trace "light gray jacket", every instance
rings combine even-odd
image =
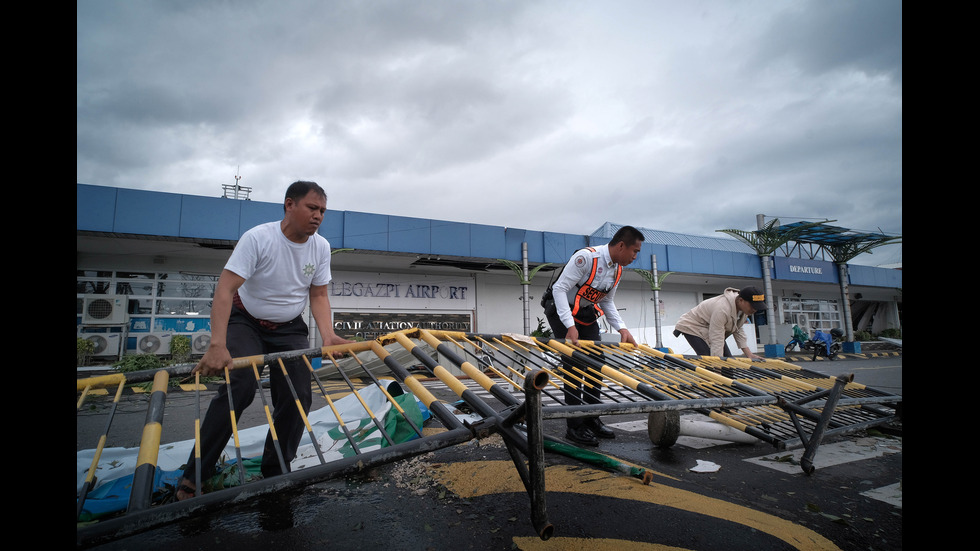
[[[724,357],[724,340],[729,336],[733,334],[737,348],[742,349],[747,346],[747,339],[742,327],[749,317],[736,309],[735,301],[740,289],[726,288],[723,294],[709,299],[702,302],[680,317],[676,325],[675,329],[687,334],[698,336],[707,342],[713,356]]]

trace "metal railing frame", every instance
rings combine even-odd
[[[78,380],[79,409],[92,388],[118,385],[117,394],[88,476],[78,498],[78,514],[95,482],[93,475],[123,384],[154,381],[129,508],[124,515],[77,527],[78,545],[90,545],[130,535],[197,514],[210,514],[226,503],[299,488],[495,434],[501,435],[530,499],[532,527],[543,541],[551,537],[555,528],[548,520],[544,476],[544,420],[549,419],[691,410],[701,412],[781,449],[801,445],[806,447],[801,466],[808,475],[814,471],[813,458],[823,438],[886,423],[896,418],[889,406],[902,398],[853,383],[853,375],[833,378],[831,388],[821,388],[813,382],[828,382],[826,377],[780,361],[752,362],[727,358],[680,357],[647,347],[580,341],[578,347],[559,339],[541,340],[521,335],[493,335],[413,329],[354,344],[236,358],[233,368],[255,368],[259,365],[282,365],[282,360],[302,357],[312,372],[311,357],[330,361],[351,388],[355,386],[334,357],[339,354],[350,355],[374,383],[385,389],[356,354],[367,351],[382,361],[398,381],[419,399],[447,431],[426,436],[412,423],[419,438],[396,444],[385,434],[390,446],[361,453],[314,372],[313,377],[356,452],[352,457],[326,462],[320,453],[320,465],[207,493],[192,499],[149,507],[168,378],[188,376],[195,365],[187,363],[162,369]],[[394,343],[403,348],[422,364],[430,377],[442,382],[482,419],[477,422],[463,422],[423,384],[422,378],[410,372],[384,347]],[[605,403],[568,405],[546,390],[550,386],[560,390],[556,381],[607,387]],[[765,428],[743,424],[725,415],[746,410],[753,416],[771,415],[769,411],[785,412],[798,438],[777,437]],[[435,350],[504,406],[498,411],[432,357],[416,340]],[[660,390],[649,362],[639,361],[637,354],[666,366],[659,375],[673,382]],[[857,408],[872,418],[840,419],[840,408]],[[754,378],[781,389],[778,393],[766,392],[744,381]],[[474,352],[486,347],[499,365],[490,365]],[[691,397],[724,388],[725,396]],[[543,405],[542,393],[563,405]],[[464,358],[457,350],[474,357],[478,366]],[[521,401],[505,387],[520,389]],[[759,408],[768,408],[764,414],[753,411]],[[489,369],[498,381],[483,372]],[[195,440],[200,440],[196,423]]]

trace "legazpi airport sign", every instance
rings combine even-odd
[[[364,272],[335,272],[333,279],[329,285],[331,308],[360,308],[465,310],[475,309],[474,290],[475,281],[471,278],[429,275],[368,273]]]

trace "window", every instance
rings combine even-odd
[[[212,299],[200,300],[185,300],[156,300],[157,309],[155,314],[160,315],[175,315],[186,316],[188,315],[210,317]]]
[[[99,294],[111,294],[127,296],[128,302],[128,311],[131,316],[160,317],[194,316],[209,317],[214,293],[219,276],[208,274],[195,274],[178,272],[164,273],[119,271],[77,270],[76,275],[76,285],[77,303],[76,312],[80,317],[82,310],[82,295]]]
[[[842,321],[838,301],[834,300],[822,299],[782,298],[782,322],[789,325],[799,325],[803,330],[812,335],[817,330],[829,332],[831,328],[842,328]]]

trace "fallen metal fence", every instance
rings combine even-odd
[[[676,420],[680,410],[696,410],[727,426],[782,449],[805,446],[801,467],[808,474],[813,473],[812,459],[824,437],[886,424],[900,416],[901,397],[853,382],[853,376],[830,377],[778,360],[749,361],[742,359],[670,355],[644,345],[580,341],[578,347],[564,341],[509,334],[492,335],[415,329],[398,332],[368,342],[234,359],[234,369],[252,369],[259,378],[259,366],[284,369],[282,361],[301,357],[313,374],[324,407],[330,408],[355,455],[326,461],[305,413],[301,411],[319,460],[318,464],[266,479],[246,481],[240,468],[240,484],[181,501],[154,503],[154,475],[169,377],[190,377],[192,363],[160,370],[78,379],[79,409],[94,388],[116,388],[116,393],[90,466],[77,494],[77,520],[81,517],[86,498],[98,483],[94,475],[124,384],[154,381],[128,506],[123,513],[93,522],[78,522],[77,541],[82,546],[113,540],[196,514],[207,514],[228,502],[313,484],[495,434],[501,435],[531,500],[531,524],[542,539],[549,539],[554,530],[545,513],[544,452],[564,443],[543,434],[543,420],[601,415],[648,413],[651,425],[670,427],[651,441],[658,446],[672,446],[678,435]],[[342,379],[360,401],[386,441],[380,449],[361,450],[357,436],[350,431],[320,381],[325,376]],[[365,377],[382,390],[398,415],[410,424],[414,439],[396,443],[359,395],[351,376]],[[378,378],[382,374],[393,378],[424,405],[444,431],[426,434],[398,404]],[[566,384],[597,389],[599,403],[579,403],[564,396]],[[460,420],[447,398],[473,412],[480,421]],[[199,461],[200,399],[194,427],[195,457]],[[462,382],[469,379],[496,400],[493,404]],[[261,384],[259,390],[270,426],[274,428]],[[310,360],[320,358],[322,367],[315,371]],[[238,436],[232,412],[233,434],[237,452]]]

